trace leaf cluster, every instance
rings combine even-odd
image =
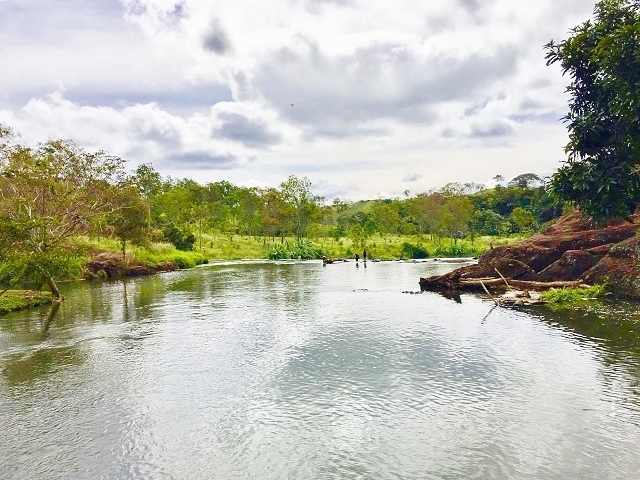
[[[636,208],[640,199],[640,7],[639,0],[601,0],[596,6],[593,18],[572,29],[570,37],[560,43],[550,42],[545,46],[547,64],[559,63],[563,73],[569,75],[571,82],[566,91],[570,94],[569,111],[564,118],[569,132],[569,142],[565,148],[569,158],[552,179],[551,189],[558,198],[575,204],[587,215],[598,222],[617,217],[627,218]]]

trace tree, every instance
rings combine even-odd
[[[118,207],[108,214],[107,219],[108,223],[112,226],[115,234],[121,240],[122,252],[124,258],[126,255],[126,249],[127,241],[136,245],[143,245],[147,243],[149,230],[147,220],[147,209],[148,203],[142,198],[136,185],[126,184],[122,184],[118,190],[113,203]]]
[[[531,188],[540,186],[542,183],[542,179],[537,175],[533,173],[527,173],[516,176],[506,186],[510,187]]]
[[[263,205],[262,199],[257,188],[253,187],[254,188],[239,188],[236,195],[239,201],[240,219],[245,228],[245,232],[251,237],[254,233],[254,225],[259,222],[259,216],[258,214]]]
[[[439,213],[446,199],[441,193],[420,193],[415,198],[407,200],[408,204],[407,206],[410,213],[418,225],[421,233],[437,233],[439,221],[438,220]]]
[[[577,205],[584,214],[597,221],[618,217],[627,218],[636,208],[640,199],[640,124],[640,0],[602,0],[595,6],[594,17],[571,30],[571,37],[557,44],[553,40],[547,44],[547,64],[559,63],[564,74],[569,74],[572,83],[566,88],[570,97],[568,114],[564,117],[569,133],[569,142],[565,149],[569,157],[552,179],[551,188],[560,199]]]
[[[510,224],[498,213],[491,210],[474,210],[470,223],[471,231],[487,235],[497,235],[510,233]]]
[[[72,236],[87,231],[92,220],[118,208],[113,201],[115,185],[124,177],[124,163],[121,159],[102,152],[88,153],[69,140],[50,140],[34,149],[20,145],[3,146],[0,152],[0,217],[20,230],[19,225],[31,224],[31,228],[21,232],[26,235],[17,241],[14,247],[21,254],[14,256],[13,280],[28,277],[39,283],[46,283],[56,298],[61,297],[53,277],[75,274],[80,267],[79,254],[69,241]]]
[[[284,235],[284,218],[290,210],[290,206],[283,199],[280,191],[274,188],[263,190],[262,195],[263,203],[260,222],[262,227],[262,234],[276,238],[275,237],[280,235]]]
[[[521,207],[517,207],[513,209],[510,217],[513,222],[518,228],[519,232],[523,232],[528,230],[534,228],[535,224],[535,218],[532,212]]]
[[[462,238],[467,232],[469,223],[472,217],[474,208],[470,199],[466,196],[458,196],[447,199],[439,213],[439,226],[441,231],[445,232],[453,239]]]
[[[311,181],[305,177],[301,178],[291,175],[286,181],[282,182],[280,186],[282,198],[294,208],[294,224],[293,228],[298,238],[304,237],[307,226],[313,216],[318,210],[317,198],[311,192]]]
[[[388,200],[375,200],[371,207],[371,213],[372,215],[378,230],[381,235],[387,233],[396,233],[401,223],[401,219],[397,208],[399,202]]]
[[[152,198],[160,192],[162,185],[162,179],[159,173],[154,170],[151,164],[141,164],[136,169],[133,176],[133,181],[146,201],[147,213],[147,225],[150,230],[151,227],[151,208]]]

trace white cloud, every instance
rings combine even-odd
[[[150,161],[164,174],[190,176],[202,181],[225,179],[239,183],[257,181],[274,186],[289,174],[308,175],[327,196],[373,197],[382,190],[391,196],[400,195],[410,180],[413,192],[438,187],[449,181],[480,181],[499,172],[507,177],[528,171],[551,170],[563,158],[564,128],[558,121],[566,109],[565,82],[557,68],[545,67],[542,44],[566,36],[568,28],[588,18],[593,8],[581,0],[541,1],[527,4],[510,0],[408,0],[392,3],[381,0],[237,0],[233,2],[203,2],[195,0],[123,0],[117,2],[60,2],[41,0],[27,3],[7,0],[0,2],[2,22],[0,63],[13,66],[0,75],[0,120],[10,124],[30,142],[52,137],[72,138],[87,148],[102,148],[140,163]]]
[[[403,176],[402,178],[402,182],[416,182],[422,178],[422,175],[416,172],[412,172],[414,173],[409,173]]]

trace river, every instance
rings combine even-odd
[[[51,321],[48,307],[0,317],[0,479],[472,479],[640,479],[640,314],[638,304],[617,302],[589,311],[553,312],[544,308],[522,310],[493,307],[490,300],[463,294],[461,304],[435,293],[405,294],[405,290],[418,290],[418,277],[447,272],[454,267],[437,263],[349,263],[324,266],[317,262],[239,262],[216,264],[149,277],[102,283],[81,283],[65,286],[65,301]]]

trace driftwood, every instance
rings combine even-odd
[[[511,305],[524,306],[540,304],[544,303],[541,299],[541,294],[537,292],[510,290],[504,294],[499,297],[499,302],[501,306],[507,305]]]
[[[323,258],[323,263],[324,265],[337,263],[341,263],[348,262],[348,260],[344,259],[339,259],[341,258],[336,259],[332,259],[324,257]]]
[[[494,298],[486,287],[482,281],[480,281],[480,284],[488,296],[493,300],[496,305],[496,306],[500,305],[499,301]]]
[[[582,280],[562,281],[553,281],[549,282],[524,280],[509,279],[507,283],[504,278],[487,277],[475,278],[461,278],[453,279],[449,278],[445,280],[439,277],[432,277],[428,279],[420,278],[420,284],[421,290],[433,290],[437,291],[444,290],[483,290],[489,288],[496,290],[512,290],[514,289],[539,291],[554,288],[577,287],[588,287]]]
[[[509,286],[523,289],[542,290],[553,288],[574,287],[584,286],[584,284],[581,280],[573,281],[554,281],[550,282],[532,281],[519,280],[509,279]],[[476,278],[472,279],[459,279],[458,286],[460,289],[477,287],[481,288],[483,285],[487,287],[505,287],[505,281],[501,278]]]

